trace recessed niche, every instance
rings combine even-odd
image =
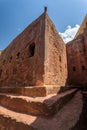
[[[61,63],[61,56],[59,56],[59,60]]]
[[[82,69],[83,71],[86,70],[85,66],[82,66]]]
[[[20,52],[17,53],[17,58],[19,58],[20,54]]]
[[[76,71],[76,67],[74,65],[73,69],[74,73]]]
[[[9,60],[10,63],[12,60],[12,55]]]
[[[29,57],[33,57],[35,52],[35,43],[31,43],[33,44],[30,44],[29,49]]]
[[[0,78],[2,74],[2,69],[0,69]]]

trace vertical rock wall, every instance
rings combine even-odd
[[[79,35],[77,38],[70,42],[66,45],[67,51],[68,64],[68,68],[69,76],[68,74],[69,79],[69,83],[71,84],[83,86],[87,86],[87,75],[86,77],[87,73],[87,27],[86,27],[83,34]]]
[[[63,41],[56,30],[55,26],[54,25],[48,16],[46,17],[45,28],[45,84],[48,85],[57,85],[61,86],[66,84],[67,82],[67,67],[66,52],[66,47]]]
[[[26,86],[37,86],[52,85],[61,86],[66,84],[67,82],[67,68],[66,51],[66,47],[63,41],[57,32],[52,22],[48,16],[46,12],[44,12],[40,17],[31,24],[15,39],[13,41],[2,53],[2,54],[0,57],[0,86],[9,86],[13,87]]]
[[[42,14],[42,15],[25,29],[17,38],[13,40],[11,44],[5,49],[0,57],[0,86],[27,86],[42,85],[44,81],[43,79],[44,71],[44,14]]]

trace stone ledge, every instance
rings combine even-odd
[[[38,97],[36,98],[24,96],[13,95],[7,94],[0,94],[0,105],[5,107],[11,110],[18,112],[27,114],[31,115],[35,115],[35,116],[39,115],[46,116],[51,116],[56,112],[56,108],[59,111],[70,99],[71,101],[71,99],[75,94],[77,90],[78,89],[73,89],[68,91],[67,91],[57,95],[51,95],[44,97]]]
[[[50,130],[48,129],[53,130],[66,130],[70,129],[71,130],[73,126],[75,126],[79,118],[82,111],[83,104],[82,100],[82,96],[80,92],[77,92],[72,99],[73,100],[69,100],[69,101],[65,106],[63,103],[64,107],[59,111],[58,109],[57,112],[54,116],[47,118],[48,117],[36,116],[32,116],[25,114],[20,113],[12,111],[0,106],[0,130],[14,130],[12,129],[17,130]],[[70,95],[70,92],[69,93]]]
[[[60,87],[54,86],[40,86],[42,87],[37,86],[27,87],[29,86],[25,87],[15,87],[17,88],[13,87],[1,87],[0,89],[0,93],[4,93],[15,94],[26,96],[33,97],[44,97],[51,94],[57,94],[60,89]]]

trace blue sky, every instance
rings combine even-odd
[[[44,6],[47,6],[48,8],[48,13],[50,17],[54,23],[58,31],[62,33],[66,31],[68,27],[68,29],[72,29],[75,27],[77,27],[77,23],[79,26],[87,13],[87,0],[51,0],[0,0],[0,50],[4,49],[17,35],[23,31],[26,26],[27,26],[40,15],[42,14],[44,10]]]

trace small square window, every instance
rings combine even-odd
[[[85,66],[82,66],[82,69],[83,71],[86,70]]]
[[[74,65],[73,70],[74,71],[76,71],[76,67]]]

